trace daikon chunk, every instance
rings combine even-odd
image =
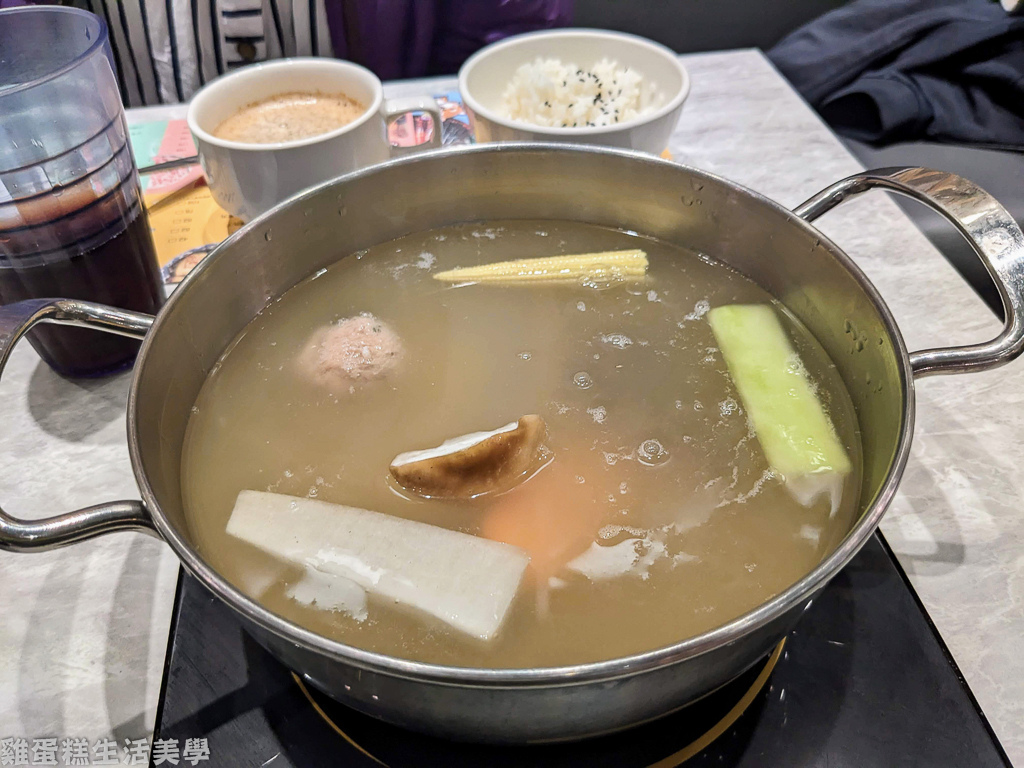
[[[311,499],[247,490],[240,492],[227,527],[228,534],[245,541],[278,558],[325,574],[348,579],[371,594],[428,614],[473,637],[488,640],[498,632],[513,601],[529,561],[528,555],[516,547],[431,525],[366,510]]]
[[[366,590],[354,581],[345,577],[324,573],[312,567],[307,567],[305,574],[286,591],[287,596],[300,604],[314,606],[321,609],[345,613],[360,622],[365,621],[368,615]]]
[[[645,581],[649,578],[650,569],[654,562],[667,554],[667,549],[664,542],[647,538],[628,538],[617,544],[611,545],[602,545],[594,541],[587,550],[569,563],[567,567],[595,582],[602,581],[628,575],[638,576]]]

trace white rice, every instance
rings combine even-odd
[[[628,121],[658,109],[664,102],[664,97],[655,84],[637,71],[605,57],[586,70],[571,62],[565,63],[556,58],[538,58],[517,68],[503,94],[500,112],[507,118],[543,127],[592,127],[612,125]]]

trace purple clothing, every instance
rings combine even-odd
[[[572,22],[573,0],[324,0],[335,55],[365,65],[384,80],[454,73],[465,59],[481,47],[509,36],[525,32],[567,26]]]
[[[573,0],[441,0],[440,23],[435,38],[431,63],[431,74],[453,74],[468,57],[484,46],[513,35],[534,31],[569,26],[572,22]]]
[[[112,27],[110,38],[123,99],[130,106],[187,100],[205,82],[232,69],[288,51],[307,56],[326,53],[325,39],[329,34],[335,56],[365,65],[384,80],[454,73],[469,55],[490,43],[523,32],[569,26],[572,17],[573,0],[289,0],[254,0],[243,0],[245,18],[239,18],[239,0],[192,0],[192,9],[208,6],[217,18],[184,17],[179,11],[169,26],[165,15],[143,13],[145,7],[155,10],[189,7],[187,0],[113,0],[136,10],[133,14],[104,13],[111,0],[76,0],[76,4],[93,6]],[[30,4],[59,4],[60,0],[0,0],[0,8]],[[326,14],[307,13],[322,3]]]

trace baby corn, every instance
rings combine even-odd
[[[435,279],[445,282],[509,282],[560,281],[584,278],[619,277],[644,277],[648,264],[646,253],[640,249],[625,250],[514,260],[472,267],[458,268],[434,274]]]

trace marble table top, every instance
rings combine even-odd
[[[1017,471],[1016,458],[1024,449],[1024,363],[1024,359],[999,370],[966,376],[932,378],[919,382],[916,434],[911,458],[899,494],[881,526],[1012,760],[1024,764],[1024,574],[1024,473]],[[139,534],[117,534],[58,551],[27,555],[0,553],[0,736],[51,736],[140,738],[152,732],[178,564],[166,545]],[[669,147],[675,159],[725,176],[792,207],[833,181],[862,168],[758,51],[734,51],[683,56],[694,86]],[[7,510],[24,517],[39,517],[110,499],[137,497],[125,443],[124,413],[128,375],[99,381],[69,382],[53,374],[24,343],[14,353],[0,386],[0,498]],[[861,266],[888,302],[911,349],[994,337],[1000,325],[972,290],[891,201],[879,192],[847,203],[818,221],[818,226]],[[455,87],[453,78],[388,84],[388,96],[436,92]],[[132,110],[132,122],[183,116],[183,106]]]

